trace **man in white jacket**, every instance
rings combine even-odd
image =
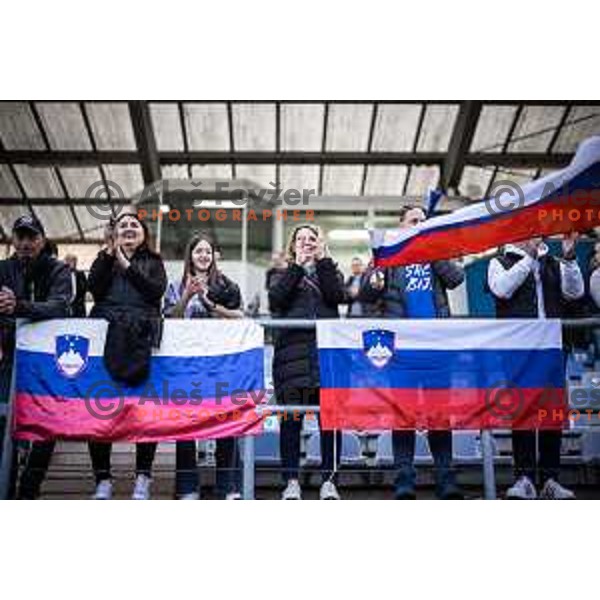
[[[497,318],[561,318],[567,316],[569,303],[582,298],[585,292],[583,277],[575,255],[576,234],[571,234],[563,239],[562,258],[549,256],[547,247],[540,237],[514,245],[507,245],[499,255],[491,260],[488,269],[488,286],[495,299]],[[535,485],[536,461],[536,442],[535,431],[514,430],[512,436],[516,483],[507,491],[506,497],[512,499],[534,499],[538,497]],[[574,499],[574,493],[559,484],[557,480],[560,463],[561,430],[544,430],[538,434],[540,482],[542,486],[540,497],[546,499]]]

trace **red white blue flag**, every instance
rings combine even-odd
[[[600,137],[593,137],[582,143],[569,166],[521,187],[510,181],[510,177],[494,184],[491,197],[448,214],[431,218],[413,228],[380,230],[371,230],[371,243],[375,264],[380,267],[420,263],[449,258],[480,252],[504,244],[532,238],[576,231],[585,231],[600,225]]]
[[[81,439],[147,441],[198,439],[237,436],[261,432],[263,418],[254,406],[264,400],[264,350],[263,329],[250,320],[166,320],[160,350],[153,353],[149,379],[143,384],[133,387],[115,382],[106,370],[103,357],[107,324],[104,320],[68,319],[20,325],[17,332],[16,375],[14,433],[17,438],[31,440],[56,439]]]
[[[502,320],[450,319],[384,320],[318,320],[317,333],[321,378],[321,417],[324,428],[373,430],[402,429],[562,428],[568,419],[564,390],[565,375],[560,320]]]

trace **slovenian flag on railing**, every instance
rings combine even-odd
[[[480,252],[504,244],[544,236],[574,231],[585,231],[600,225],[600,137],[594,137],[582,142],[569,167],[520,187],[509,180],[510,176],[496,182],[491,191],[491,196],[485,200],[469,205],[450,214],[434,217],[413,228],[405,229],[371,230],[371,245],[376,266],[391,266],[428,262]]]
[[[17,333],[14,433],[17,438],[30,440],[61,439],[82,439],[144,441],[198,439],[238,436],[261,431],[262,417],[254,407],[264,399],[263,329],[250,320],[169,320],[165,322],[161,348],[152,355],[150,380],[136,387],[121,385],[112,380],[104,365],[103,354],[107,323],[101,320],[71,319],[19,325]]]
[[[562,348],[561,325],[559,320],[493,320],[421,319],[417,320],[326,320],[318,321],[317,333],[321,378],[321,420],[324,428],[373,430],[402,429],[562,428],[568,419],[564,390],[565,373]]]

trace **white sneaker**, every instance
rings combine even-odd
[[[195,492],[191,492],[193,493],[184,494],[179,497],[179,500],[199,500],[199,493]]]
[[[531,500],[535,500],[537,497],[537,493],[535,487],[529,478],[525,476],[521,476],[512,487],[507,490],[506,495],[506,499]]]
[[[112,481],[108,479],[102,480],[97,484],[95,492],[91,499],[95,500],[112,500],[112,492],[113,490]]]
[[[150,487],[152,480],[147,476],[142,474],[137,476],[135,483],[131,499],[135,500],[150,500]]]
[[[340,496],[334,483],[330,481],[325,481],[322,485],[320,489],[320,500],[341,500]]]
[[[298,480],[294,479],[290,479],[284,491],[283,491],[281,499],[284,500],[301,500],[302,498],[300,485]]]
[[[540,499],[549,500],[572,500],[576,498],[574,492],[560,485],[558,482],[553,479],[548,479],[543,488],[540,495]]]
[[[226,494],[225,499],[226,500],[241,500],[242,498],[241,494],[238,492],[234,492]]]

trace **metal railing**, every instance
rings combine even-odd
[[[13,446],[10,431],[11,417],[15,385],[15,368],[13,368],[10,401],[5,410],[7,429],[4,433],[2,457],[0,468],[0,498],[6,498],[10,484]],[[494,458],[494,446],[492,430],[481,430],[481,449],[484,499],[493,499],[497,498]],[[243,464],[242,487],[242,495],[244,499],[255,499],[255,455],[254,436],[243,436],[242,441],[242,456]],[[316,320],[308,319],[259,318],[254,321],[265,328],[274,329],[316,329]],[[272,413],[282,411],[296,411],[302,415],[308,412],[317,413],[321,410],[318,406],[306,406],[267,404],[256,408]],[[580,319],[565,319],[561,321],[564,327],[575,328],[600,327],[600,318],[582,318]],[[334,460],[334,468],[337,469],[337,460]]]

